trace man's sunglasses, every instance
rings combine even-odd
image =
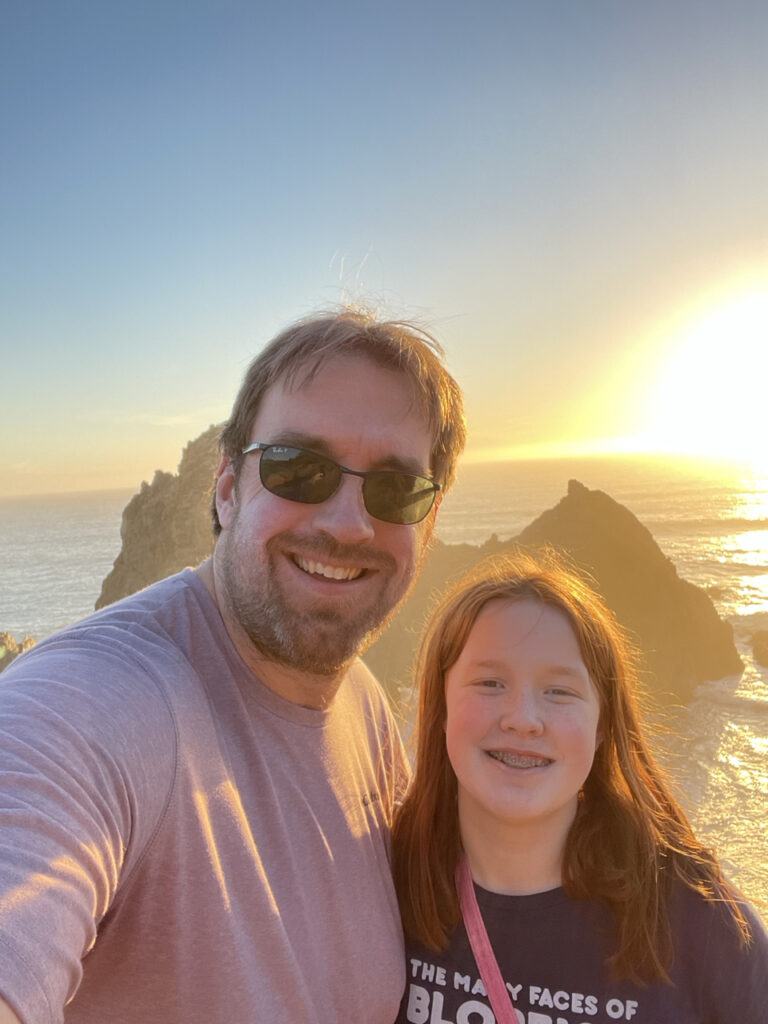
[[[262,484],[272,494],[298,503],[319,504],[330,498],[340,485],[344,473],[362,478],[362,492],[365,508],[372,517],[386,522],[404,525],[416,524],[424,518],[433,506],[440,484],[426,477],[388,470],[362,472],[349,469],[326,457],[305,449],[285,445],[254,442],[242,449],[243,455],[256,451],[261,451],[259,470]]]

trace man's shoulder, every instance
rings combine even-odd
[[[370,736],[374,738],[376,743],[380,743],[386,738],[387,742],[394,743],[400,751],[401,744],[396,715],[389,695],[364,662],[359,657],[350,664],[339,694],[345,705],[345,713],[350,712],[366,723]]]
[[[117,624],[127,628],[155,619],[159,622],[174,614],[179,607],[189,604],[190,600],[200,602],[208,592],[193,569],[185,569],[175,574],[160,580],[113,603],[105,606],[54,635],[54,638],[97,630],[102,627]]]
[[[376,677],[364,661],[362,657],[358,656],[349,665],[346,674],[347,678],[356,684],[362,686],[368,690],[381,692],[381,686]]]
[[[31,659],[51,650],[88,653],[97,650],[103,641],[105,648],[114,653],[123,649],[135,652],[140,650],[143,644],[173,642],[177,634],[186,632],[182,627],[192,617],[203,614],[202,607],[208,592],[191,570],[184,570],[101,609],[50,636],[32,648],[24,657]]]
[[[349,695],[359,702],[364,702],[375,707],[388,707],[388,699],[382,685],[374,675],[361,657],[357,657],[350,663],[345,676],[343,685]]]
[[[213,621],[211,609],[206,606],[207,590],[192,571],[185,570],[101,610],[45,639],[18,658],[0,678],[3,689],[10,687],[73,686],[84,692],[94,688],[114,690],[122,685],[134,689],[138,698],[143,679],[153,690],[157,681],[190,667],[189,649],[190,637],[205,631],[206,616]]]

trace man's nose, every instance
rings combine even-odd
[[[345,473],[338,488],[330,498],[315,507],[313,519],[314,526],[342,543],[363,543],[372,539],[375,533],[374,523],[364,504],[362,490],[362,479]]]

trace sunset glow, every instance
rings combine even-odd
[[[764,110],[768,5],[736,18],[730,7],[695,4],[483,4],[471,17],[463,5],[356,5],[353,16],[306,6],[306,22],[287,9],[238,4],[193,13],[175,0],[154,6],[52,4],[44,19],[15,4],[0,42],[9,108],[0,200],[7,254],[3,278],[3,396],[0,411],[0,496],[138,487],[158,471],[175,472],[186,443],[226,418],[248,362],[273,335],[300,316],[344,302],[366,305],[386,316],[416,320],[438,338],[467,401],[468,462],[661,451],[761,459],[768,288],[765,187],[768,157]]]
[[[768,366],[768,290],[767,286],[729,298],[710,310],[698,313],[683,324],[656,386],[649,395],[648,427],[638,440],[650,450],[688,452],[768,464],[765,400],[766,370]]]

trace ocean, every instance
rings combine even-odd
[[[650,531],[684,578],[707,590],[721,615],[733,624],[737,647],[746,665],[742,674],[702,685],[690,705],[671,713],[667,724],[674,734],[665,741],[667,759],[698,834],[718,852],[729,876],[753,900],[768,923],[768,669],[755,664],[749,639],[754,631],[768,628],[768,477],[748,467],[706,461],[615,457],[464,465],[455,487],[441,506],[436,533],[445,543],[481,543],[493,533],[508,539],[565,495],[569,478],[605,491],[629,508]],[[0,500],[0,630],[40,639],[91,612],[103,581],[120,549],[120,515],[132,492],[112,491]]]

